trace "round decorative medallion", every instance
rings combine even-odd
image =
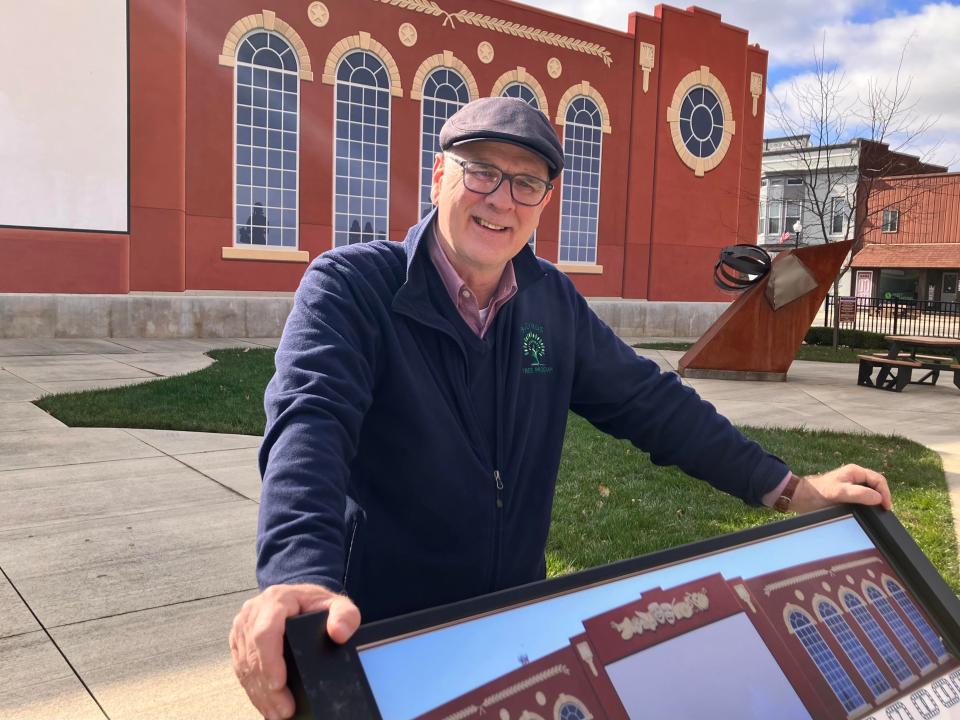
[[[802,602],[803,601],[805,596],[804,595],[801,590],[796,590],[795,592],[795,596],[798,600]]]
[[[411,47],[417,43],[418,35],[416,28],[411,23],[405,22],[398,27],[398,35],[402,44],[407,47]]]
[[[829,593],[830,591],[831,593],[831,587],[829,583],[825,582],[823,582],[821,586],[825,592]]]
[[[672,103],[667,112],[667,119],[670,124],[673,143],[682,161],[700,177],[720,164],[729,148],[736,127],[732,115],[732,108],[724,86],[704,65],[698,70],[690,73],[681,80],[674,93]]]
[[[499,714],[500,720],[510,720],[510,714],[508,710],[506,709],[501,709]]]
[[[848,580],[846,581],[852,585],[855,582],[852,576],[848,574],[845,579]]]
[[[547,72],[550,77],[554,79],[559,78],[562,72],[562,65],[559,59],[555,57],[551,57],[547,63]]]
[[[325,4],[317,1],[309,4],[307,11],[311,23],[318,27],[323,27],[329,22],[329,10]]]
[[[483,63],[488,64],[494,59],[494,50],[492,45],[486,41],[482,41],[477,48],[477,53],[478,57]]]
[[[542,691],[538,691],[535,696],[536,701],[540,706],[544,706],[546,703],[546,697]]]
[[[875,579],[876,576],[873,570],[869,569],[868,568],[867,573],[872,579]]]

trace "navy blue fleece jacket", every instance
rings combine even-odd
[[[655,463],[674,466],[754,505],[788,472],[784,463],[747,439],[678,378],[637,355],[597,318],[566,276],[525,248],[513,259],[519,291],[500,311],[484,340],[465,330],[421,241],[433,214],[410,230],[404,243],[380,241],[337,248],[315,259],[302,280],[276,356],[277,371],[266,391],[267,427],[259,458],[263,480],[257,543],[259,585],[309,581],[349,593],[367,621],[425,608],[540,579],[545,575],[544,551],[568,411],[573,410],[601,429],[648,452]]]

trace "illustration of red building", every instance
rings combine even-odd
[[[115,225],[77,219],[109,191],[101,182],[68,207],[55,194],[73,180],[59,176],[29,202],[10,202],[0,219],[5,261],[0,266],[0,293],[117,293],[169,291],[294,291],[310,259],[339,244],[382,238],[399,240],[430,204],[426,189],[440,125],[461,104],[483,96],[511,94],[535,105],[551,119],[564,144],[568,166],[532,242],[536,253],[563,268],[587,296],[703,301],[727,299],[712,287],[711,270],[721,246],[755,241],[767,52],[748,42],[748,31],[725,24],[716,12],[658,6],[653,15],[630,13],[624,33],[504,0],[349,0],[276,0],[266,6],[244,0],[128,0],[127,27],[129,164]],[[33,164],[28,154],[0,188],[9,200],[24,186]],[[58,108],[65,119],[78,110],[75,106]]]
[[[945,648],[933,625],[899,577],[876,550],[867,550],[840,555],[748,579],[710,575],[669,589],[651,588],[633,602],[583,620],[584,633],[571,638],[568,646],[526,664],[421,716],[418,720],[466,720],[484,717],[499,720],[588,720],[592,718],[761,718],[831,720],[842,718],[896,718],[900,720],[960,717],[960,663]]]

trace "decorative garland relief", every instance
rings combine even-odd
[[[679,620],[688,619],[696,613],[706,611],[709,607],[709,601],[705,589],[699,592],[687,593],[682,600],[661,603],[653,602],[648,605],[647,611],[636,610],[632,616],[626,617],[620,622],[611,621],[611,627],[617,631],[623,640],[628,640],[647,631],[655,632],[661,625],[673,625]]]
[[[433,0],[373,0],[373,1],[420,13],[443,18],[443,26],[449,25],[452,29],[456,29],[456,22],[531,40],[577,52],[599,57],[607,67],[611,67],[613,61],[611,53],[603,46],[551,32],[507,21],[472,11],[463,10],[453,13],[445,11]]]

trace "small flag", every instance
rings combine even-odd
[[[792,239],[792,235],[793,234],[788,231],[784,231],[780,237],[780,244],[785,243]]]

